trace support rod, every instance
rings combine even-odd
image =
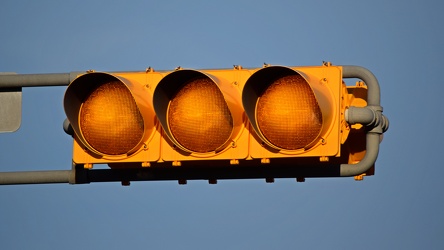
[[[0,172],[0,185],[6,185],[27,184],[39,184],[62,183],[73,183],[75,182],[74,178],[75,174],[74,170],[56,170],[52,171],[35,171],[13,172]]]
[[[380,106],[380,87],[377,79],[372,72],[365,68],[360,66],[348,65],[344,66],[342,66],[343,68],[343,78],[356,78],[360,79],[366,84],[368,88],[367,99],[367,105],[370,106]]]
[[[368,171],[374,164],[377,158],[379,151],[380,135],[376,133],[367,133],[366,138],[366,153],[363,159],[359,163],[355,164],[341,164],[340,171],[340,176],[345,177],[354,176],[359,175]]]
[[[367,101],[367,105],[364,109],[369,108],[368,112],[363,112],[359,109],[355,110],[346,111],[348,117],[351,117],[350,111],[358,111],[356,116],[360,122],[371,122],[363,125],[370,125],[369,130],[366,135],[366,153],[363,159],[359,163],[353,164],[341,164],[340,169],[340,176],[355,176],[367,172],[374,164],[377,158],[379,151],[380,135],[388,129],[388,119],[382,115],[382,108],[380,105],[380,89],[379,84],[374,74],[367,69],[360,66],[343,66],[343,78],[357,78],[362,80],[368,86]],[[370,115],[366,113],[374,113]]]
[[[80,165],[72,170],[40,171],[8,172],[0,173],[0,185],[39,184],[65,183],[74,184],[87,184],[95,182],[115,182],[138,181],[160,181],[183,180],[203,180],[256,179],[279,178],[308,178],[331,177],[340,177],[340,164],[324,164],[316,166],[310,165],[299,165],[301,166],[275,164],[277,165],[265,166],[257,165],[238,167],[228,166],[224,167],[204,166],[172,167],[129,168],[119,169],[85,169]]]
[[[79,72],[72,72],[70,73],[62,73],[40,74],[18,74],[4,75],[0,75],[0,88],[5,88],[26,87],[33,87],[56,86],[68,86],[70,82],[74,79],[79,75],[83,73]]]

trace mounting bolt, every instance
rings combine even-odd
[[[239,165],[239,160],[235,159],[231,159],[233,160],[230,160],[230,165]]]
[[[89,163],[85,163],[84,165],[84,169],[92,169],[93,168],[93,164]]]
[[[321,84],[327,84],[328,82],[328,78],[322,78],[321,80]]]
[[[328,67],[332,65],[331,62],[323,61],[323,66],[324,66]]]
[[[366,174],[365,173],[360,175],[354,176],[355,181],[361,181],[365,178],[364,177]]]
[[[270,163],[270,159],[268,158],[262,158],[261,161],[262,164],[269,164]]]
[[[303,177],[297,177],[296,180],[298,182],[305,182],[305,178]]]

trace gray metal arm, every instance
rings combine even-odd
[[[378,81],[371,71],[365,68],[358,66],[343,66],[343,78],[357,78],[362,80],[368,86],[367,101],[367,107],[350,107],[346,112],[346,121],[351,124],[359,123],[367,126],[369,130],[366,135],[366,153],[363,159],[358,164],[340,164],[340,176],[355,176],[366,172],[373,166],[377,158],[379,151],[379,146],[381,134],[387,130],[389,125],[388,119],[382,115],[383,108],[380,105],[380,89]]]

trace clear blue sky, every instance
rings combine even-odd
[[[48,185],[0,186],[0,249],[313,249],[442,249],[444,244],[444,167],[442,162],[444,133],[444,112],[441,103],[444,86],[442,82],[444,33],[443,3],[439,1],[275,1],[1,1],[0,6],[0,71],[23,73],[61,73],[93,69],[101,71],[142,70],[149,66],[161,70],[169,70],[179,66],[190,68],[226,68],[238,63],[245,67],[257,67],[264,63],[284,65],[320,65],[324,60],[340,65],[359,65],[370,69],[380,81],[384,114],[391,120],[390,129],[385,135],[376,164],[376,175],[357,183],[353,178],[309,179],[304,183],[297,183],[292,179],[278,179],[273,185],[261,180],[227,180],[211,186],[205,181],[190,181],[184,187],[174,182],[133,182],[130,187],[123,187],[118,183],[95,183],[87,185],[52,184]],[[23,89],[23,124],[17,133],[0,134],[0,171],[70,169],[72,141],[62,130],[62,123],[65,118],[62,103],[65,87]]]

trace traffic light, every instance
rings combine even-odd
[[[105,73],[90,72],[76,78],[69,86],[66,91],[64,101],[65,111],[71,126],[75,134],[75,140],[73,152],[73,162],[85,165],[89,169],[94,163],[128,162],[140,162],[145,166],[150,162],[159,160],[160,154],[160,135],[156,129],[157,123],[149,96],[150,92],[145,90],[148,86],[140,84],[140,74],[133,74],[131,78]]]
[[[388,129],[388,120],[383,116],[379,101],[379,85],[371,72],[359,66],[333,66],[329,62],[319,66],[290,67],[265,65],[260,68],[245,69],[237,65],[229,69],[211,69],[199,70],[178,68],[170,71],[156,71],[150,68],[142,72],[116,72],[110,73],[90,71],[80,75],[71,82],[65,93],[64,106],[69,124],[64,129],[71,130],[74,138],[73,164],[89,169],[95,164],[108,164],[111,168],[126,171],[149,167],[155,174],[166,170],[176,174],[159,174],[157,179],[176,179],[182,182],[187,179],[254,178],[296,177],[301,180],[306,177],[353,176],[371,175],[378,152],[380,136]],[[363,80],[354,86],[346,86],[343,78],[357,78]]]

